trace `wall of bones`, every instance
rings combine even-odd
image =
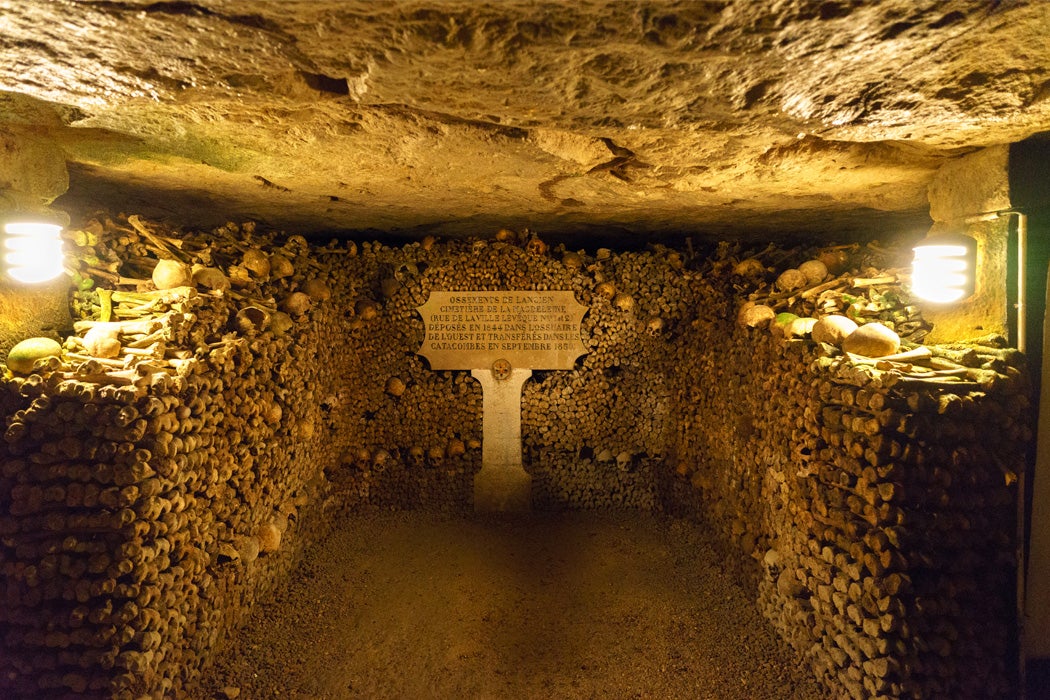
[[[74,273],[74,333],[57,339],[31,339],[12,348],[0,387],[0,571],[0,695],[7,697],[166,697],[189,689],[223,640],[293,567],[305,545],[339,524],[339,515],[373,507],[470,511],[473,476],[481,464],[481,390],[468,371],[432,371],[416,352],[426,330],[417,310],[434,290],[571,290],[588,311],[579,330],[587,352],[570,371],[535,371],[522,396],[523,465],[534,477],[534,504],[539,509],[625,508],[686,513],[709,521],[756,590],[764,613],[834,692],[849,697],[1005,697],[1009,695],[1017,482],[1031,437],[1021,357],[996,337],[953,347],[919,345],[929,326],[906,296],[898,253],[869,244],[813,249],[723,245],[710,250],[574,251],[508,230],[478,241],[310,244],[300,236],[279,237],[232,224],[207,234],[176,231],[138,217],[99,215],[67,233]]]

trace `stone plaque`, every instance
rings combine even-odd
[[[469,370],[481,384],[483,392],[482,468],[474,478],[474,509],[481,511],[528,511],[531,506],[531,477],[522,467],[520,417],[521,387],[535,369],[572,369],[577,358],[587,351],[580,338],[580,324],[587,308],[577,303],[572,291],[433,291],[426,303],[418,309],[425,323],[425,337],[418,354],[426,357],[434,370]]]
[[[434,291],[423,306],[417,308],[425,323],[425,337],[418,353],[427,358],[433,370],[492,368],[496,362],[507,363],[513,368],[546,369],[572,369],[577,358],[587,351],[580,338],[580,324],[587,308],[579,304],[572,291]]]

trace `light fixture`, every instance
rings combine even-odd
[[[967,298],[975,292],[976,266],[976,240],[965,235],[945,233],[929,235],[913,248],[912,292],[921,299],[936,303],[953,303]]]
[[[0,267],[5,278],[26,284],[37,284],[57,278],[64,271],[61,231],[69,221],[64,212],[50,209],[41,199],[14,190],[0,191],[0,248],[3,252]]]
[[[63,226],[55,223],[27,220],[7,222],[4,226],[4,267],[6,275],[17,282],[32,284],[44,282],[54,279],[63,272],[63,258],[62,241],[60,235]]]

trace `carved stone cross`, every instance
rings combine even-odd
[[[576,359],[587,351],[580,339],[580,324],[587,308],[577,303],[572,291],[462,291],[458,292],[432,292],[426,303],[418,309],[424,321],[426,332],[419,354],[428,359],[432,370],[469,369],[483,388],[482,467],[474,481],[474,502],[476,511],[523,511],[531,508],[531,477],[522,467],[521,426],[521,388],[534,369],[572,369]]]

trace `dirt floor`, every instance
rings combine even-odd
[[[524,518],[484,517],[466,518],[400,513],[359,516],[348,520],[331,538],[313,547],[288,587],[255,611],[248,625],[204,679],[202,698],[367,698],[371,699],[484,698],[618,698],[805,699],[826,697],[755,609],[752,596],[733,583],[704,533],[693,523],[649,515],[537,514]]]

